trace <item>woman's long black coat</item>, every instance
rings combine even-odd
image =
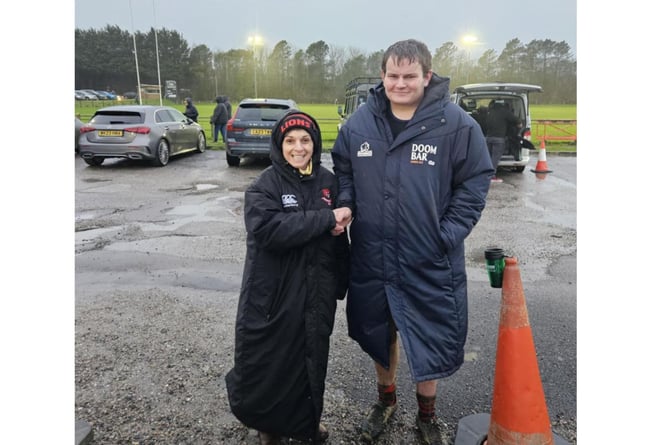
[[[329,231],[336,225],[332,210],[336,197],[337,184],[333,173],[320,166],[320,140],[315,148],[312,175],[303,177],[286,163],[273,136],[272,157],[273,165],[264,171],[245,193],[245,219],[247,234],[247,251],[235,330],[235,364],[226,377],[229,402],[233,413],[245,425],[261,431],[304,440],[315,438],[323,407],[323,397],[329,350],[329,339],[333,329],[337,300],[345,297],[348,279],[348,239],[346,235],[332,236]]]

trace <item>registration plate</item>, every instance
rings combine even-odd
[[[119,137],[123,136],[123,131],[121,130],[99,130],[98,132],[98,136],[103,137]]]
[[[250,132],[248,132],[252,135],[271,135],[271,129],[250,129]]]

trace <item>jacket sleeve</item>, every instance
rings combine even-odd
[[[441,229],[446,241],[447,248],[451,249],[464,241],[478,221],[484,208],[491,179],[494,172],[483,133],[478,125],[470,125],[460,130],[455,140],[453,166],[452,194],[450,203],[441,221]]]
[[[355,216],[355,192],[353,180],[352,166],[350,158],[348,129],[344,126],[340,130],[335,141],[331,154],[333,162],[333,168],[337,178],[339,193],[336,205],[338,207],[349,207]]]
[[[252,233],[258,245],[262,248],[279,251],[301,246],[331,230],[337,224],[332,210],[326,208],[314,210],[300,209],[296,211],[283,211],[279,185],[269,188],[262,185],[268,185],[267,175],[263,175],[245,191],[245,222],[247,232]]]

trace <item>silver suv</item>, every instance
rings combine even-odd
[[[531,142],[531,124],[529,94],[535,92],[542,92],[542,87],[535,85],[516,83],[493,82],[489,83],[482,83],[462,85],[454,89],[450,100],[464,109],[480,124],[485,134],[485,121],[486,113],[491,104],[495,103],[507,106],[521,121],[523,125],[520,132],[508,134],[506,147],[498,166],[517,172],[522,172],[530,161],[530,152],[534,147]]]
[[[275,123],[290,110],[299,110],[296,102],[290,99],[260,98],[253,99],[247,98],[240,102],[233,116],[227,123],[226,157],[228,165],[232,167],[238,167],[242,157],[269,158],[271,141],[270,140],[272,129]]]

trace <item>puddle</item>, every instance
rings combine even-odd
[[[212,184],[196,184],[195,188],[197,191],[201,191],[214,189],[219,187],[218,185]]]

